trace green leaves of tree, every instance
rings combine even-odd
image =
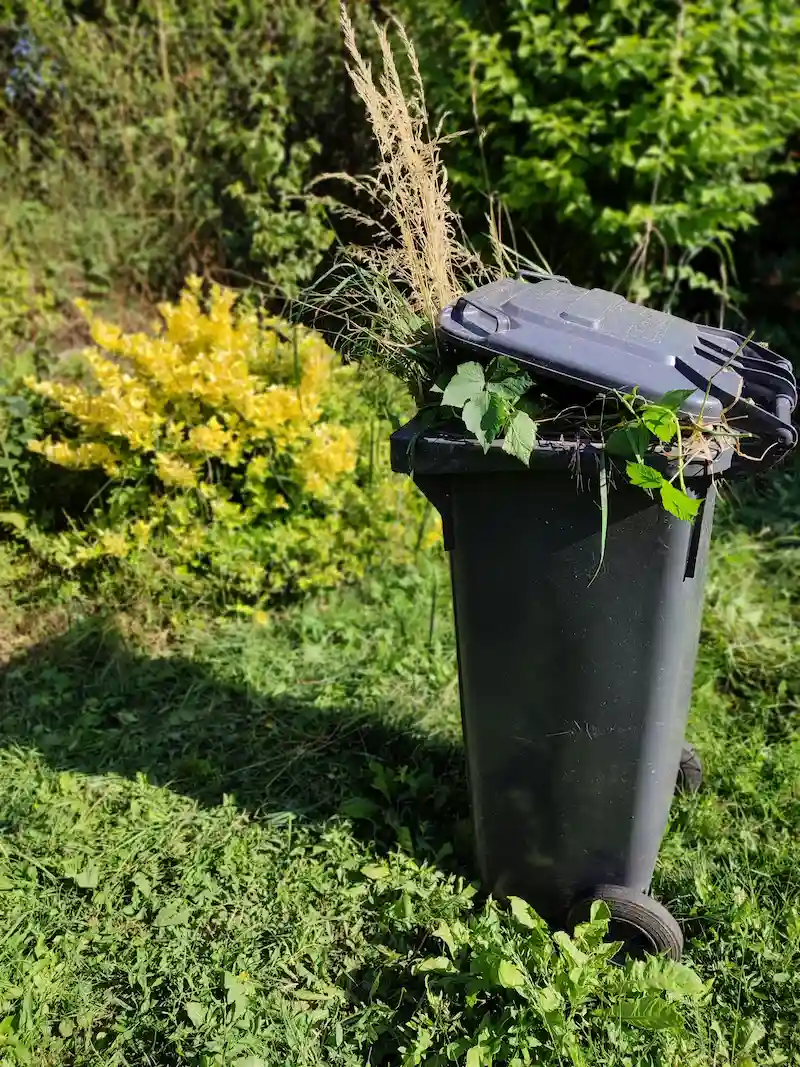
[[[524,397],[533,384],[531,377],[512,360],[506,357],[496,357],[485,370],[477,361],[460,364],[444,390],[440,404],[460,410],[465,427],[476,436],[485,453],[497,438],[504,434],[503,450],[528,466],[536,439],[536,424],[529,411]]]

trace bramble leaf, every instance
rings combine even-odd
[[[657,437],[663,442],[670,442],[678,431],[679,427],[676,415],[670,408],[657,405],[649,404],[641,412],[640,417],[645,426]]]
[[[658,406],[666,408],[677,414],[681,406],[689,396],[690,396],[697,390],[693,389],[678,389],[668,391],[658,402]]]
[[[515,456],[527,466],[530,462],[530,458],[536,443],[536,424],[526,412],[517,410],[513,415],[507,427],[503,447],[504,451]]]
[[[696,517],[702,501],[690,496],[678,487],[663,480],[660,490],[662,505],[666,510],[680,519],[690,521]]]
[[[605,451],[610,455],[628,459],[633,459],[644,454],[652,443],[652,433],[644,424],[637,422],[631,422],[626,425],[615,429],[605,441]]]
[[[648,464],[639,462],[636,463],[630,462],[626,464],[626,472],[631,484],[647,489],[660,489],[664,483],[664,479],[660,472],[656,470]]]
[[[441,401],[442,405],[462,409],[467,402],[474,398],[485,389],[485,377],[483,367],[478,362],[467,362],[459,366],[444,390]]]

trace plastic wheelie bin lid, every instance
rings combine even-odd
[[[797,444],[798,432],[790,420],[798,399],[797,385],[790,361],[732,331],[698,324],[633,303],[608,290],[580,288],[559,277],[521,272],[519,277],[499,280],[478,288],[444,309],[439,316],[439,337],[445,349],[480,361],[499,355],[510,356],[537,375],[557,379],[596,393],[630,392],[635,386],[646,400],[656,401],[669,391],[693,389],[679,410],[687,420],[719,421],[723,415],[735,430],[772,441],[780,452]]]

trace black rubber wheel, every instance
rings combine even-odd
[[[615,962],[623,962],[625,958],[643,958],[649,955],[664,954],[674,960],[679,960],[683,951],[683,935],[677,922],[667,909],[651,897],[628,887],[613,885],[600,885],[589,895],[574,903],[568,915],[568,930],[572,930],[579,924],[589,919],[591,905],[594,900],[603,900],[609,907],[611,914],[608,937],[608,941],[619,941],[624,944],[615,958]]]
[[[697,793],[701,787],[703,780],[703,772],[702,763],[698,753],[690,743],[684,741],[676,782],[676,792]]]

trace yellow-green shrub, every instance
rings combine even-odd
[[[55,380],[28,381],[28,386],[62,411],[64,433],[31,442],[29,447],[53,463],[79,470],[103,469],[109,481],[89,521],[74,521],[71,531],[32,542],[56,562],[69,567],[104,558],[132,559],[144,553],[167,557],[181,572],[205,575],[229,597],[256,600],[335,584],[361,576],[377,552],[382,559],[407,557],[418,541],[422,511],[412,488],[389,473],[384,428],[377,426],[360,392],[356,368],[346,367],[316,333],[246,310],[235,310],[236,294],[215,285],[204,307],[199,279],[190,279],[177,304],[160,306],[163,323],[151,332],[126,335],[82,306],[95,344],[83,356],[90,374],[87,384]]]

